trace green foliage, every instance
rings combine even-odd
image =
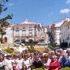
[[[7,33],[5,31],[6,29],[9,25],[8,21],[6,20],[11,19],[12,19],[12,15],[8,15],[0,19],[0,42],[3,43],[2,40],[3,42],[3,35]],[[1,13],[6,11],[7,9],[6,2],[7,4],[8,0],[0,0],[0,16],[1,14]]]
[[[34,45],[31,43],[26,43],[25,45],[27,46],[28,50],[28,51],[33,52],[34,50]]]
[[[9,1],[7,0],[0,0],[0,14],[5,11],[7,10],[6,3]]]
[[[60,70],[70,70],[70,67],[63,67],[65,68],[61,68]],[[42,68],[36,68],[38,69],[34,69],[37,70],[45,70]]]
[[[34,46],[35,45],[31,44],[29,50],[30,52],[34,52],[35,50],[34,51]]]
[[[48,43],[48,48],[49,48],[53,50],[54,48],[49,44]]]
[[[48,33],[50,44],[49,42],[48,47],[51,49],[55,49],[53,48],[57,47],[55,41],[54,36],[52,32],[47,32],[47,35]]]
[[[24,43],[27,47],[30,52],[34,52],[35,51],[34,47],[37,43],[38,42],[34,42],[34,41],[30,39],[29,42],[26,42]],[[29,48],[29,46],[30,46],[30,47]]]
[[[70,67],[65,67],[60,70],[70,70]]]
[[[53,50],[56,46],[57,48],[56,43],[49,43],[48,46],[48,48],[52,49]]]
[[[14,51],[14,49],[9,47],[3,50],[8,53],[13,53]]]
[[[48,34],[50,43],[55,43],[54,37],[52,32],[48,31],[47,34]]]
[[[42,68],[36,68],[36,70],[45,70]]]

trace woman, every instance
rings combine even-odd
[[[31,70],[30,66],[31,68],[30,60],[28,58],[28,54],[24,54],[23,60],[24,58],[22,66],[22,70]]]
[[[17,65],[19,68],[19,70],[22,70],[22,67],[23,59],[21,54],[18,55]]]
[[[52,56],[50,65],[49,66],[49,70],[59,70],[60,68],[61,67],[56,55],[55,55],[53,56]]]
[[[44,65],[45,70],[47,70],[49,65],[51,61],[51,60],[48,56],[48,54],[45,54],[42,59],[42,61]]]
[[[18,64],[18,60],[17,55],[13,55],[12,65],[13,69],[14,70],[20,70]]]

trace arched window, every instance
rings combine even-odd
[[[4,37],[4,42],[7,42],[7,37]]]

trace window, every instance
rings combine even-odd
[[[23,30],[23,32],[27,30],[23,29],[22,32]]]
[[[17,28],[16,32],[20,31],[18,30]]]
[[[29,36],[32,36],[32,32],[29,32]]]
[[[67,40],[69,40],[69,36],[68,35]]]
[[[32,28],[32,25],[30,25],[29,28]]]
[[[25,36],[26,34],[26,30],[22,30],[22,35]]]
[[[68,28],[69,30],[69,25]]]
[[[29,32],[32,32],[32,29],[29,29]]]
[[[17,29],[14,31],[18,32],[19,30],[19,28],[15,28]]]
[[[26,34],[26,30],[24,26],[22,29],[22,36],[25,36]]]
[[[24,26],[22,30],[22,31],[26,31]]]

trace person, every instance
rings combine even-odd
[[[12,64],[13,70],[20,70],[18,63],[18,60],[17,55],[13,55]]]
[[[67,56],[65,64],[65,67],[70,67],[70,48],[67,48],[67,52],[66,50]]]
[[[19,53],[17,61],[17,65],[19,68],[19,70],[22,70],[22,66],[23,60],[21,53],[20,55]]]
[[[32,59],[34,59],[32,64],[35,69],[38,68],[40,68],[44,66],[39,56],[37,54],[33,56],[35,57]]]
[[[24,61],[23,59],[22,69],[25,70],[31,70],[31,69],[30,65],[31,66],[30,62],[28,58],[28,54],[24,54],[24,59],[23,57]]]
[[[0,70],[5,70],[5,63],[4,56],[1,52],[0,54]]]
[[[6,55],[5,58],[5,64],[6,62],[5,70],[13,70],[12,66],[12,62],[11,55]]]
[[[44,65],[44,69],[47,70],[50,64],[51,60],[48,55],[49,54],[45,54],[43,57],[43,61],[42,59]]]
[[[60,65],[60,64],[57,59],[57,56],[55,55],[51,57],[51,62],[49,66],[49,69],[47,70],[59,70],[61,66]]]

